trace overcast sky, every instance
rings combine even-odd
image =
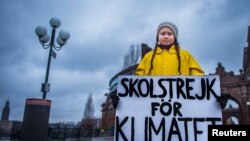
[[[124,54],[128,51],[130,44],[137,44],[146,43],[152,47],[155,42],[155,32],[159,23],[165,21],[170,21],[176,24],[179,30],[179,39],[181,47],[188,50],[196,58],[207,74],[214,73],[218,62],[221,62],[227,71],[233,71],[237,75],[242,67],[243,53],[243,48],[247,46],[247,31],[250,24],[250,0],[154,0],[27,0],[23,1],[17,0],[0,0],[0,30],[1,34],[0,43],[0,106],[1,112],[6,100],[10,99],[10,120],[22,120],[24,111],[25,100],[28,98],[42,98],[41,85],[44,81],[48,55],[48,51],[42,48],[35,33],[35,28],[40,25],[44,26],[51,32],[49,21],[51,17],[58,17],[61,21],[61,25],[58,30],[62,29],[69,31],[71,35],[69,41],[57,54],[57,58],[52,60],[49,81],[52,87],[46,97],[52,101],[50,117],[50,122],[69,121],[76,122],[82,120],[86,100],[88,95],[92,92],[95,106],[95,117],[101,117],[101,105],[105,100],[104,93],[108,92],[108,82],[114,75],[122,69]]]

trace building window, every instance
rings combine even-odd
[[[238,118],[234,116],[231,116],[227,118],[226,121],[226,125],[238,125],[239,123],[239,122]]]
[[[239,105],[238,102],[231,98],[229,98],[226,105],[225,109],[239,109]]]

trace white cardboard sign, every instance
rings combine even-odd
[[[216,100],[216,96],[220,96],[220,80],[218,75],[210,75],[206,76],[120,76],[118,79],[118,85],[117,94],[120,99],[116,112],[115,135],[115,140],[118,141],[207,141],[207,133],[208,125],[217,125],[222,124],[222,113],[219,104]]]

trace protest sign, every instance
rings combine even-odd
[[[120,99],[119,104],[116,110],[115,137],[115,141],[192,141],[207,141],[207,133],[208,125],[218,125],[222,124],[222,113],[218,102],[216,102],[216,97],[220,96],[220,80],[218,75],[210,75],[208,76],[120,76],[118,79],[118,85],[117,94]]]

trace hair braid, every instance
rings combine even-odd
[[[179,44],[176,39],[174,43],[175,47],[176,53],[178,61],[178,71],[180,75],[182,74],[181,71],[181,60],[179,48],[180,48]],[[158,41],[158,37],[157,40],[157,42],[156,42],[152,56],[150,63],[150,67],[148,75],[152,75],[151,74],[153,67],[153,63],[155,56],[157,48]]]
[[[158,38],[154,48],[153,54],[151,58],[150,65],[150,67],[148,75],[151,75],[151,72],[153,68],[153,63],[156,52],[157,48],[158,40]]]
[[[174,45],[175,43],[175,48],[177,53],[176,56],[177,54],[178,64],[178,69],[180,76],[182,74],[181,71],[181,61],[179,48],[180,48],[179,44],[176,39],[175,41]]]

